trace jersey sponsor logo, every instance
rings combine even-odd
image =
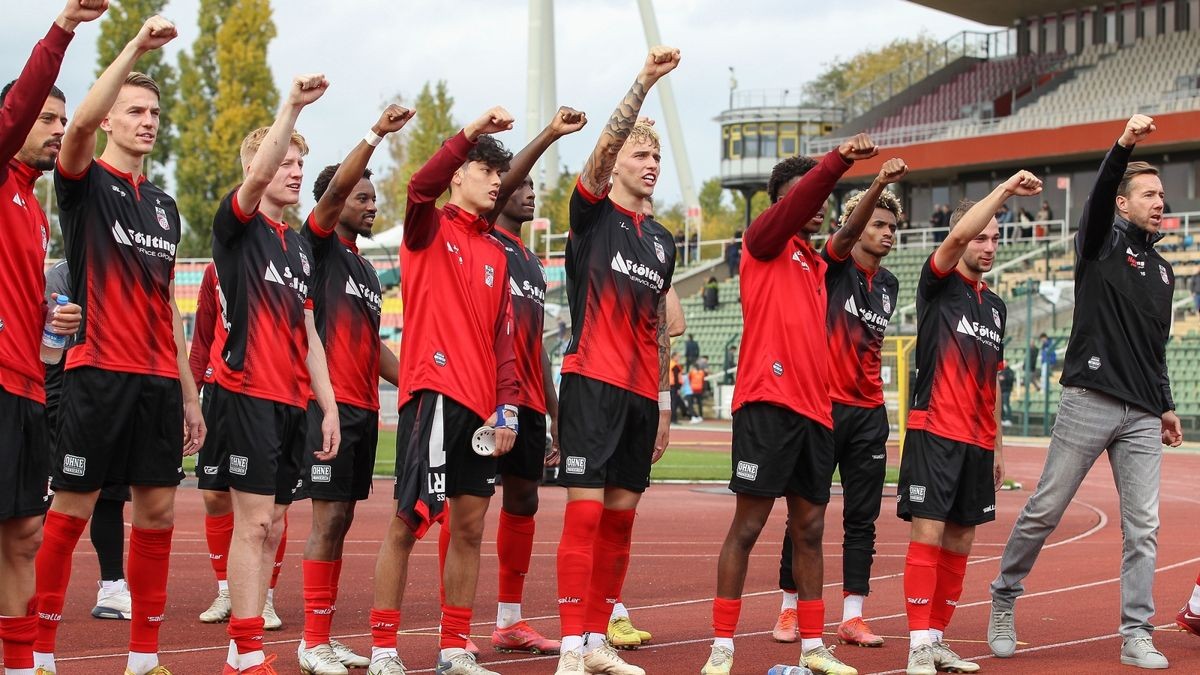
[[[314,464],[311,468],[310,473],[312,482],[318,482],[327,483],[331,482],[331,466],[327,465]]]
[[[510,277],[510,291],[511,295],[518,297],[525,297],[520,287],[517,283],[515,279]]]
[[[87,462],[86,458],[68,454],[64,455],[62,470],[64,474],[69,475],[83,477],[86,473],[86,466]]]
[[[736,476],[741,479],[751,481],[755,481],[756,480],[759,468],[757,464],[743,461],[739,461],[736,470]]]
[[[433,355],[433,359],[436,365],[440,367],[444,367],[447,363],[447,358],[444,353],[438,351]]]
[[[892,310],[892,306],[890,297],[887,292],[882,292],[882,299],[883,309],[885,313],[890,314]]]
[[[855,299],[851,295],[844,304],[845,311],[857,317],[872,328],[882,333],[886,330],[889,324],[888,318],[873,311],[868,308],[858,308]]]
[[[1101,366],[1101,359],[1097,356],[1093,356],[1088,360],[1087,364],[1090,369],[1094,371],[1098,370]]]
[[[925,501],[926,491],[926,487],[919,485],[909,485],[909,501],[916,503],[922,503]]]
[[[665,283],[663,278],[655,269],[640,263],[627,261],[618,250],[611,262],[611,269],[628,276],[631,280],[659,291],[663,289]]]
[[[970,321],[963,315],[957,327],[957,332],[970,336],[984,344],[998,351],[1002,338],[999,332],[977,322]]]
[[[236,455],[231,455],[229,461],[229,470],[231,474],[243,476],[247,475],[248,469],[248,457]]]
[[[800,263],[802,267],[805,271],[810,271],[811,269],[808,263],[803,255],[800,251],[795,251],[791,259]]]
[[[655,240],[654,245],[656,256],[660,263],[665,263],[666,261],[665,250],[661,243]]]
[[[165,210],[159,206],[155,206],[156,216],[156,220],[162,229],[168,231],[170,230],[170,224]]]
[[[144,255],[173,260],[175,256],[177,248],[176,244],[159,236],[152,236],[121,225],[119,221],[114,219],[114,223],[111,229],[114,237],[118,244],[135,248]]]
[[[784,368],[781,362],[777,361],[772,364],[772,371],[775,376],[780,377],[784,374]]]
[[[297,291],[302,300],[308,293],[307,283],[294,275],[288,266],[285,266],[282,276],[273,261],[269,261],[266,269],[264,273],[264,280],[279,284]],[[285,278],[291,282],[285,281]]]
[[[265,280],[282,285],[286,285],[278,270],[272,261],[270,261],[264,275]]]
[[[1129,247],[1127,247],[1126,254],[1126,262],[1131,268],[1136,270],[1143,276],[1145,276],[1145,266],[1144,253],[1136,253]]]
[[[585,457],[579,457],[567,456],[566,460],[564,472],[568,474],[577,475],[585,474],[587,461]]]
[[[1160,277],[1163,283],[1169,285],[1170,283],[1168,276],[1167,270],[1163,265],[1159,265]]]
[[[494,287],[494,274],[495,276],[494,268],[490,265],[484,264],[484,283],[489,287]]]
[[[545,292],[544,288],[535,285],[526,280],[519,284],[514,278],[510,277],[510,292],[512,296],[531,299],[540,305],[544,305]]]
[[[377,314],[380,310],[382,300],[379,294],[376,293],[370,288],[365,285],[358,284],[348,275],[345,287],[345,294],[363,299]]]

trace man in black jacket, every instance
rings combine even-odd
[[[1016,645],[1013,605],[1044,543],[1056,526],[1095,460],[1107,449],[1120,496],[1124,544],[1121,577],[1121,663],[1144,668],[1165,669],[1169,662],[1153,645],[1151,619],[1154,613],[1152,589],[1157,547],[1159,488],[1163,444],[1179,446],[1183,435],[1171,394],[1165,356],[1175,279],[1170,265],[1156,250],[1165,199],[1157,170],[1144,162],[1129,162],[1134,145],[1156,130],[1152,118],[1134,114],[1103,162],[1082,216],[1076,240],[1075,313],[1062,376],[1063,394],[1046,462],[1038,487],[1021,512],[1004,551],[999,574],[991,586],[992,606],[987,639],[996,656],[1011,657]]]

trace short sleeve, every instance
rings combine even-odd
[[[843,272],[850,262],[852,258],[852,254],[848,254],[845,258],[839,260],[832,252],[830,246],[833,238],[831,235],[821,248],[820,255],[827,265],[825,273],[827,280],[833,279],[837,277]]]
[[[605,195],[598,196],[591,194],[578,179],[575,188],[571,194],[569,211],[571,231],[581,234],[587,233],[600,220],[607,209],[608,201]]]
[[[221,201],[213,219],[213,237],[225,245],[230,245],[233,240],[241,236],[245,231],[247,223],[253,218],[254,214],[243,214],[235,199],[238,188],[233,188]]]
[[[325,230],[315,219],[315,212],[310,212],[304,223],[300,233],[302,238],[307,246],[312,252],[314,260],[318,266],[322,265],[332,251],[338,240],[334,235],[334,229]]]
[[[947,287],[954,276],[956,271],[952,268],[944,271],[936,269],[934,262],[934,254],[931,254],[922,267],[918,283],[917,292],[918,297],[929,299],[939,294]]]
[[[61,211],[74,211],[86,198],[89,193],[93,172],[96,166],[94,160],[84,171],[77,175],[70,175],[62,171],[61,167],[56,163],[54,171],[54,183],[56,198]]]

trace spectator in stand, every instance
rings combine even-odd
[[[1195,313],[1200,314],[1200,271],[1190,277],[1188,285],[1188,288],[1192,295],[1193,299],[1193,308]]]
[[[998,380],[1002,406],[1001,411],[1001,421],[1003,426],[1010,426],[1012,423],[1012,413],[1010,400],[1015,381],[1015,373],[1005,359],[1001,365],[1001,369],[998,375]]]
[[[1023,207],[1018,210],[1018,222],[1022,224],[1015,230],[1014,234],[1015,238],[1031,239],[1033,232],[1032,224],[1034,217]]]
[[[1038,212],[1037,212],[1035,220],[1040,221],[1045,221],[1052,220],[1054,216],[1053,212],[1048,202],[1044,200]]]
[[[693,414],[690,421],[694,424],[702,422],[704,418],[703,413],[703,403],[706,392],[706,383],[705,379],[708,375],[707,364],[707,357],[702,357],[692,365],[688,373],[688,379],[691,392],[689,406]]]
[[[937,208],[931,221],[932,226],[936,228],[933,235],[934,242],[939,243],[944,240],[950,225],[950,220],[951,212],[948,204],[940,204]]]
[[[1014,214],[1009,208],[1006,203],[1000,207],[995,216],[1000,228],[1002,235],[1002,241],[1007,243],[1014,238],[1014,229],[1012,225],[1015,219]]]
[[[703,308],[707,311],[716,311],[719,307],[719,285],[715,276],[710,276],[705,285],[703,291]]]
[[[679,419],[678,413],[682,411],[685,416],[690,416],[689,410],[681,394],[683,382],[683,368],[679,361],[679,353],[676,351],[671,353],[671,359],[669,367],[670,389],[672,402],[671,415],[671,424],[678,423]]]
[[[699,345],[696,341],[693,334],[688,334],[688,337],[685,343],[685,367],[690,368],[700,356],[700,350]]]
[[[1040,359],[1042,366],[1042,384],[1048,384],[1050,375],[1051,375],[1057,363],[1057,359],[1055,347],[1055,340],[1048,337],[1044,332],[1039,335],[1039,344]]]
[[[725,245],[724,257],[729,271],[729,276],[732,278],[737,277],[740,265],[742,249],[742,237],[743,231],[739,229],[734,232],[732,241]]]
[[[725,375],[724,380],[724,384],[730,385],[734,384],[735,371],[738,361],[738,349],[737,345],[730,345],[726,352],[724,366]]]
[[[698,260],[700,251],[699,248],[699,244],[700,244],[698,231],[692,233],[692,234],[688,241],[689,251],[688,263],[694,263]]]
[[[1034,340],[1030,340],[1025,372],[1025,376],[1040,392],[1040,384],[1039,379],[1034,375],[1038,370],[1038,358],[1040,350],[1040,340]]]
[[[681,227],[674,232],[674,237],[676,256],[676,264],[679,265],[683,264],[684,258],[684,253],[686,245],[686,235]]]

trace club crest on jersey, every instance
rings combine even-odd
[[[494,283],[494,268],[490,265],[484,265],[484,283],[489,287],[493,287]]]
[[[309,261],[306,255],[302,249],[298,253],[300,258],[303,271],[305,275],[310,275],[311,271]]]
[[[995,324],[997,328],[1001,328],[1001,318],[997,308],[992,308],[992,314]]]
[[[883,309],[885,313],[890,313],[892,310],[892,306],[890,296],[886,292],[882,292],[882,297]]]
[[[665,250],[661,243],[656,240],[655,239],[654,244],[656,256],[660,263],[665,263],[666,261]]]
[[[1163,283],[1169,285],[1170,281],[1165,267],[1159,264],[1160,277]]]
[[[170,224],[165,210],[159,206],[155,206],[156,215],[156,219],[161,228],[168,231],[170,230]]]

